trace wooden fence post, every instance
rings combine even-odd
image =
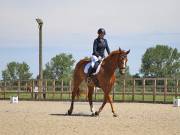
[[[96,101],[97,89],[98,88],[94,87],[95,95],[95,101]]]
[[[63,86],[63,79],[61,82],[61,101],[63,98],[63,93],[64,89]]]
[[[125,87],[126,83],[125,79],[123,79],[123,85],[122,98],[123,103],[125,100],[125,89],[126,85]]]
[[[69,86],[69,100],[71,97],[71,90],[72,92],[71,87],[72,83],[70,79]]]
[[[18,82],[18,87],[17,94],[19,99],[19,93],[21,89],[21,87],[20,83],[21,83],[19,79]]]
[[[48,87],[47,80],[45,80],[45,89],[44,93],[45,95],[45,99],[47,99],[47,91]]]
[[[156,86],[157,88],[156,84],[157,85],[156,81],[157,83],[156,79],[154,79],[154,83],[153,94],[153,101],[155,104],[156,98]]]
[[[133,83],[132,92],[132,101],[134,101],[135,91],[135,79],[133,79]]]
[[[4,100],[6,97],[6,85],[7,85],[5,80],[4,85]]]
[[[143,102],[144,101],[145,89],[145,81],[146,81],[143,77],[143,85],[142,98]]]
[[[0,79],[0,98],[1,100],[1,96],[2,92],[1,94],[2,90],[2,84]]]
[[[166,102],[167,90],[167,78],[165,78],[164,81],[164,104]]]
[[[176,99],[177,97],[179,84],[179,80],[176,80],[176,84],[175,95]]]
[[[0,96],[1,94],[2,96],[3,84],[2,86],[2,81],[0,81]],[[1,99],[1,96],[0,97]]]
[[[28,88],[27,82],[26,80],[25,86],[25,90],[27,93],[27,86]]]
[[[38,92],[39,100],[41,100],[42,88],[42,80],[40,78],[38,81]]]
[[[54,100],[55,92],[55,81],[54,79],[52,84],[53,90],[53,98]]]
[[[31,97],[33,100],[34,88],[34,80],[32,80],[32,88],[31,93]]]

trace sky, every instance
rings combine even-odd
[[[33,74],[33,77],[37,76],[38,72],[38,26],[35,20],[38,17],[43,19],[43,64],[45,65],[51,58],[60,53],[65,53],[72,54],[76,61],[76,62],[82,58],[87,56],[91,56],[92,52],[93,41],[97,36],[97,32],[98,28],[105,28],[107,34],[105,37],[108,41],[111,51],[119,48],[126,50],[130,49],[131,51],[128,57],[128,64],[130,68],[130,73],[134,74],[139,72],[141,65],[141,59],[147,48],[152,47],[158,44],[168,45],[179,50],[180,51],[180,0],[37,0],[0,0],[0,80],[1,78],[1,71],[5,69],[7,64],[12,61],[22,62],[24,61],[30,66],[30,70]]]

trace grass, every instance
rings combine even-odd
[[[18,93],[14,91],[10,91],[12,92],[6,92],[4,97],[4,93],[2,91],[0,94],[0,99],[4,99],[5,96],[5,99],[9,99],[12,96],[19,96],[19,99],[22,100],[34,100],[34,94],[32,99],[32,93],[22,92]],[[134,101],[131,94],[125,94],[124,97],[124,101],[127,102],[135,101],[136,102],[153,102],[153,96],[152,94],[144,95],[144,99],[143,101],[143,96],[139,93],[134,95]],[[69,92],[63,93],[63,94],[60,92],[51,93],[53,92],[49,92],[47,93],[46,94],[46,99],[44,100],[71,100],[71,93]],[[103,101],[103,97],[104,97],[103,93],[97,93],[93,95],[93,101]],[[117,94],[112,95],[113,100],[118,102],[120,101],[123,101],[123,95],[119,93],[115,93]],[[161,94],[163,95],[156,95],[155,98],[155,102],[164,102],[164,96],[162,92]],[[173,95],[168,95],[167,97],[166,95],[166,99],[165,103],[172,103],[173,101]],[[79,97],[80,98],[75,100],[86,101],[87,101],[87,96],[84,94],[83,94]],[[41,100],[43,100],[43,95],[41,95]]]

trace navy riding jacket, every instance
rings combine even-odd
[[[104,39],[97,38],[94,40],[93,49],[93,55],[98,56],[96,57],[101,56],[103,59],[105,56],[104,52],[106,48],[107,53],[110,54],[110,50],[106,39],[102,38]]]

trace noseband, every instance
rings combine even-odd
[[[117,63],[118,65],[116,66],[120,67],[120,64],[124,64],[123,61],[120,61],[120,58],[123,59],[127,58],[127,54],[122,54],[122,56],[121,54],[119,58],[118,56],[118,62]],[[126,69],[124,68],[119,68],[122,69]]]

